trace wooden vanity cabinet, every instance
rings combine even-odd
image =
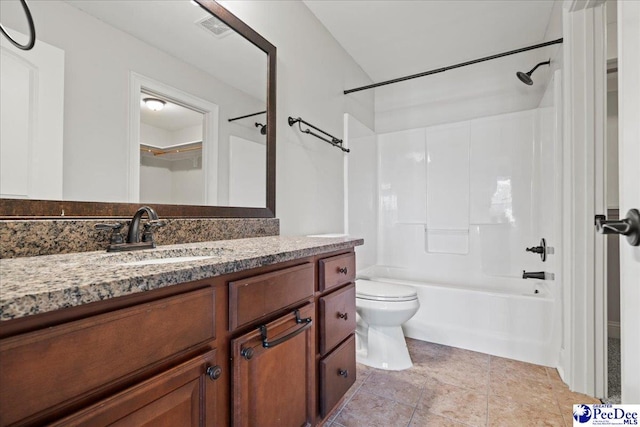
[[[106,425],[129,426],[316,426],[330,413],[355,380],[355,324],[354,251],[350,250],[308,257],[72,308],[0,323],[0,426],[101,426]]]

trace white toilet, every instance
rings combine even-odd
[[[416,290],[410,286],[359,279],[356,282],[356,310],[357,314],[356,347],[356,358],[358,362],[376,368],[388,370],[404,370],[413,366],[410,357],[401,325],[414,316],[420,306]]]

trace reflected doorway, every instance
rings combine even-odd
[[[218,205],[218,145],[219,109],[218,105],[195,96],[166,84],[132,72],[130,76],[129,193],[129,201],[136,203],[159,204],[201,205]]]
[[[204,114],[153,94],[141,90],[140,97],[140,203],[180,204],[203,205],[205,201],[204,182],[202,161]]]

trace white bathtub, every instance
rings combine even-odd
[[[553,367],[557,366],[560,348],[561,326],[557,294],[552,281],[522,280],[514,279],[502,282],[499,286],[465,286],[446,284],[435,284],[420,280],[406,280],[407,272],[401,269],[374,266],[358,272],[358,278],[409,285],[416,288],[421,307],[412,319],[403,325],[404,335],[413,338]]]

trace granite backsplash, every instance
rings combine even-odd
[[[111,236],[111,230],[95,230],[95,224],[121,221],[120,220],[92,219],[73,219],[67,220],[55,219],[53,220],[0,220],[0,258],[11,258],[106,250]],[[279,220],[275,218],[207,218],[203,219],[166,219],[167,225],[153,232],[157,245],[163,245],[272,236],[279,236]],[[125,237],[127,232],[126,224],[121,231]]]

